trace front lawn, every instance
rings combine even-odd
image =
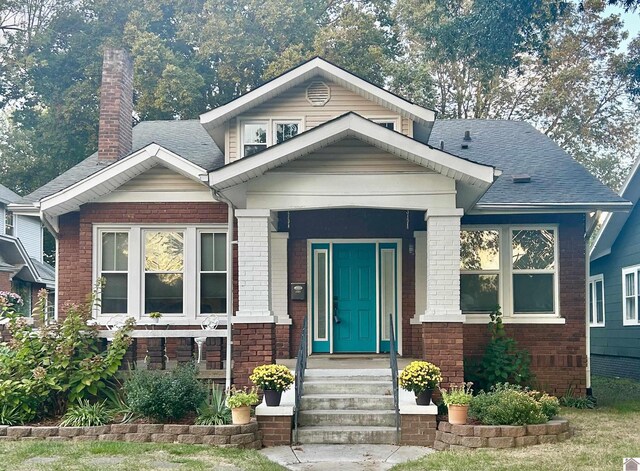
[[[458,471],[477,470],[509,470],[518,471],[565,470],[588,469],[593,471],[600,470],[622,470],[623,457],[640,457],[640,382],[606,378],[594,378],[592,386],[599,405],[596,410],[581,410],[562,408],[561,415],[569,419],[575,432],[574,437],[564,443],[545,445],[538,445],[526,448],[501,450],[487,450],[464,452],[440,452],[429,455],[423,459],[410,462],[394,467],[393,471],[436,470]]]
[[[79,470],[94,471],[178,469],[182,470],[263,471],[281,471],[285,469],[271,462],[255,451],[251,450],[224,449],[201,445],[157,444],[147,443],[143,444],[108,442],[68,442],[58,443],[39,441],[19,442],[1,441],[0,446],[0,470],[23,471],[41,470],[54,471]]]

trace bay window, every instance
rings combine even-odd
[[[196,226],[132,226],[117,225],[110,227],[94,227],[94,280],[103,279],[105,283],[102,289],[100,306],[95,314],[107,320],[115,315],[121,315],[143,321],[150,321],[150,313],[161,312],[163,321],[168,323],[199,322],[198,316],[205,316],[215,313],[224,314],[227,309],[227,245],[226,226],[218,225]]]
[[[255,120],[242,120],[240,126],[241,144],[241,157],[249,156],[261,151],[272,145],[279,144],[298,135],[302,130],[302,121],[299,119],[257,119]]]
[[[640,292],[638,288],[640,287],[640,266],[634,266],[630,267],[622,268],[623,305],[623,325],[639,325],[638,305],[640,298]]]
[[[546,317],[558,315],[557,238],[557,227],[517,226],[500,225],[488,227],[464,226],[461,231],[460,274],[460,307],[464,314],[486,314],[500,306],[505,318],[526,320],[537,316]]]

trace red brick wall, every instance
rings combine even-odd
[[[584,239],[584,217],[580,215],[545,217],[543,222],[559,222],[559,281],[560,315],[567,320],[565,325],[506,324],[506,332],[517,340],[520,346],[530,351],[532,362],[532,369],[536,376],[536,386],[561,396],[569,387],[573,387],[576,394],[584,395],[586,386],[586,370],[585,271],[586,245]],[[478,357],[482,355],[485,346],[489,339],[487,326],[464,324],[464,357]]]
[[[280,446],[291,445],[292,421],[292,416],[258,416],[257,419],[259,426],[259,428],[263,435],[262,439],[264,447]]]
[[[10,273],[6,272],[0,272],[0,291],[11,291],[11,278]]]
[[[232,330],[233,340],[233,378],[234,384],[241,387],[250,385],[249,376],[255,367],[264,364],[270,364],[275,362],[275,324],[271,323],[259,323],[257,324],[234,324]]]
[[[289,283],[307,282],[307,239],[289,239],[288,244],[288,278]],[[290,327],[290,342],[289,359],[296,356],[299,348],[302,329],[304,319],[307,315],[307,301],[301,301],[291,300],[289,296],[288,305],[289,314],[292,319],[292,324]],[[313,296],[308,285],[307,293],[307,297]],[[311,335],[310,328],[309,335]]]
[[[452,322],[450,323],[444,322],[422,324],[422,337],[423,357],[428,361],[440,367],[443,379],[442,386],[447,388],[454,384],[461,384],[464,380],[464,375],[463,368],[464,362],[463,353],[463,324]]]

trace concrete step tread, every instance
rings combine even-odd
[[[328,393],[324,394],[305,394],[301,397],[304,399],[383,399],[387,399],[392,396],[389,394],[355,394],[333,393]]]
[[[335,425],[328,426],[324,425],[320,426],[311,425],[309,426],[300,426],[298,430],[301,432],[305,431],[312,432],[332,432],[330,433],[341,432],[395,432],[397,428],[386,426],[366,426],[344,425]]]
[[[367,409],[345,410],[333,410],[317,409],[315,410],[300,410],[300,415],[313,415],[317,414],[334,415],[395,415],[395,412],[392,410],[382,409]]]
[[[338,377],[361,376],[377,377],[380,376],[391,376],[391,368],[379,369],[319,369],[307,368],[305,371],[305,377]]]
[[[304,380],[304,385],[311,384],[325,384],[329,385],[336,384],[345,384],[345,378],[310,378]],[[375,379],[370,379],[363,380],[359,379],[349,379],[349,383],[353,384],[366,385],[380,385],[391,386],[391,379],[387,380],[377,378]]]

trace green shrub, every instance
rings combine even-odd
[[[192,364],[184,366],[179,366],[170,372],[158,371],[134,371],[124,384],[124,389],[126,401],[133,413],[161,422],[180,420],[188,414],[196,411],[206,397],[206,392],[197,378],[197,368]]]
[[[534,391],[527,391],[530,396],[536,400],[541,407],[542,413],[550,420],[558,414],[560,410],[560,404],[559,399],[555,397],[543,392],[532,390]]]
[[[594,409],[597,404],[596,399],[592,396],[577,396],[579,397],[571,396],[564,396],[560,398],[559,404],[565,407],[569,407],[579,409]]]
[[[231,411],[226,403],[226,397],[222,389],[213,384],[206,400],[198,409],[198,416],[196,419],[196,425],[225,425],[231,423]]]
[[[26,422],[25,417],[30,417],[29,415],[25,416],[19,405],[2,404],[0,407],[0,425],[9,425],[7,426],[21,425]]]
[[[491,338],[480,361],[465,359],[465,381],[473,382],[476,390],[489,391],[495,384],[506,383],[516,384],[525,386],[531,384],[534,377],[530,369],[530,354],[525,350],[519,349],[516,340],[507,336],[502,321],[502,315],[499,305],[491,314],[491,321],[489,327]]]
[[[252,387],[249,391],[246,387],[242,389],[237,389],[234,385],[228,390],[226,403],[228,407],[232,408],[236,408],[255,405],[259,403],[259,397],[257,391],[255,387]]]
[[[530,393],[518,387],[506,384],[497,386],[488,392],[482,391],[472,399],[469,410],[469,415],[486,425],[523,425],[544,423],[549,419],[543,412],[543,408]]]
[[[36,419],[60,415],[66,410],[69,403],[81,399],[101,400],[113,395],[117,387],[114,378],[131,341],[129,334],[135,324],[130,318],[102,352],[97,327],[86,325],[97,302],[99,284],[84,304],[67,306],[65,319],[59,323],[55,322],[45,325],[43,318],[45,311],[46,291],[42,289],[33,312],[34,324],[29,324],[26,319],[14,311],[13,306],[0,295],[0,318],[7,318],[12,341],[3,345],[0,355],[0,404],[6,406],[5,411],[13,411],[11,420],[26,423]]]
[[[107,406],[105,401],[93,403],[87,400],[80,399],[76,404],[70,406],[64,415],[60,424],[62,426],[82,427],[91,426],[98,426],[107,424],[112,421],[113,413]]]

